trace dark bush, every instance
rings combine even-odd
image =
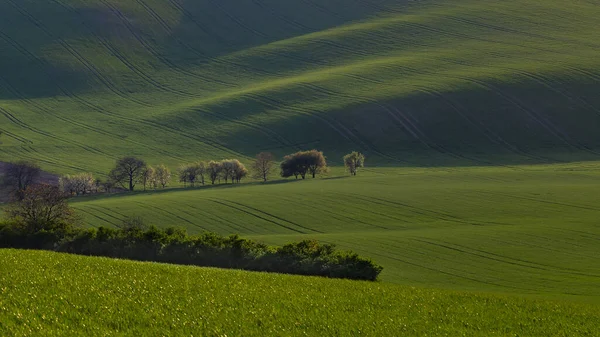
[[[237,235],[223,236],[213,233],[205,233],[195,236],[188,235],[184,229],[176,228],[161,229],[154,226],[146,226],[138,219],[128,219],[119,229],[101,227],[97,229],[60,228],[54,231],[43,230],[32,233],[16,223],[0,223],[0,248],[15,248],[38,249],[93,256],[100,256],[145,261],[152,261],[177,264],[218,267],[270,272],[375,281],[383,267],[354,253],[339,251],[329,244],[322,245],[312,239],[279,247],[271,247],[254,241],[241,238]]]

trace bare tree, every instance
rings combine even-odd
[[[41,174],[41,170],[37,164],[25,161],[21,161],[14,163],[8,163],[3,179],[2,184],[7,189],[11,196],[17,200],[22,200],[24,196],[24,191],[31,185],[37,182]]]
[[[256,157],[254,162],[253,162],[251,167],[254,174],[254,178],[261,179],[266,182],[273,169],[275,159],[273,154],[268,152],[260,152]]]
[[[171,172],[168,167],[167,167],[163,164],[162,164],[156,167],[156,169],[155,176],[157,184],[164,188],[168,185],[171,179]]]
[[[358,169],[364,167],[365,156],[359,152],[353,151],[352,153],[345,155],[343,159],[345,167],[347,168],[351,175],[352,175],[356,176]]]
[[[72,223],[75,219],[74,213],[67,203],[67,196],[60,191],[59,187],[46,184],[29,185],[23,192],[23,197],[21,200],[9,205],[6,211],[9,218],[23,226],[24,229],[32,233],[38,232],[42,230],[53,230],[63,225]]]
[[[115,167],[109,174],[109,178],[115,183],[120,185],[124,188],[128,188],[130,191],[134,191],[135,185],[141,180],[144,171],[147,165],[143,160],[133,157],[125,157],[118,160]]]

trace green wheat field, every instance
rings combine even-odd
[[[250,180],[234,186],[219,185],[185,189],[175,181],[165,190],[76,198],[69,201],[89,226],[117,226],[127,217],[138,216],[153,225],[185,227],[190,234],[211,231],[226,235],[234,233],[273,245],[313,238],[370,257],[384,267],[380,282],[373,283],[132,262],[28,251],[0,250],[0,335],[81,336],[95,335],[322,336],[352,335],[429,336],[600,336],[600,54],[600,1],[451,0],[0,0],[0,161],[32,160],[55,175],[91,172],[103,179],[119,157],[131,155],[175,169],[181,164],[199,160],[237,158],[248,164],[257,152],[269,151],[278,156],[315,147],[326,154],[332,171],[313,180],[282,180],[274,174],[268,184]],[[367,167],[353,178],[342,169],[342,155],[359,150],[367,156]]]

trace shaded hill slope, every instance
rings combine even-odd
[[[386,0],[364,0],[348,3],[340,0],[283,2],[271,0],[234,1],[78,0],[21,1],[0,0],[0,159],[34,158],[53,171],[91,170],[104,173],[114,158],[128,153],[144,156],[152,162],[176,163],[196,158],[247,157],[263,149],[281,154],[301,148],[318,147],[334,158],[351,149],[365,151],[375,164],[450,165],[555,161],[597,158],[600,141],[595,126],[600,123],[599,75],[600,9],[596,1],[545,1],[538,3],[512,0],[483,2],[473,0],[405,2]]]

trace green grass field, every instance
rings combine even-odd
[[[338,280],[165,265],[63,255],[54,253],[0,250],[0,334],[15,336],[63,336],[116,335],[139,336],[173,335],[234,336],[294,335],[327,336],[387,335],[444,336],[597,336],[599,332],[600,313],[596,307],[577,303],[531,300],[507,296],[412,288],[388,284]]]
[[[47,170],[59,172],[91,171],[104,175],[118,155],[141,155],[154,164],[162,162],[172,165],[196,159],[247,158],[264,149],[283,154],[299,149],[317,147],[336,160],[351,150],[363,151],[378,165],[477,165],[493,163],[543,163],[597,158],[599,145],[596,126],[600,123],[599,83],[600,11],[597,1],[457,1],[431,0],[423,1],[361,0],[349,4],[342,0],[281,2],[273,0],[234,1],[194,0],[65,0],[29,1],[1,0],[0,5],[0,95],[1,161],[23,158],[39,160]]]
[[[314,238],[354,250],[377,261],[385,267],[382,277],[384,281],[412,285],[467,290],[480,290],[552,296],[569,296],[585,300],[600,301],[600,277],[598,259],[600,255],[598,216],[600,209],[597,191],[600,186],[600,172],[598,163],[581,163],[568,165],[433,169],[371,169],[355,177],[345,177],[333,172],[329,178],[301,181],[280,181],[265,185],[259,184],[208,187],[191,190],[178,189],[118,196],[76,199],[72,205],[85,217],[86,223],[96,226],[118,225],[126,216],[140,216],[149,223],[161,226],[184,226],[192,233],[207,230],[225,234],[236,233],[272,244],[281,244],[305,238]]]
[[[53,174],[92,172],[102,179],[119,156],[132,155],[173,168],[195,160],[237,158],[247,163],[260,150],[282,155],[302,149],[323,149],[334,169],[318,179],[184,189],[176,186],[167,190],[77,198],[71,203],[89,226],[115,226],[128,216],[140,216],[153,225],[186,227],[191,234],[206,230],[227,234],[236,233],[274,245],[311,237],[355,251],[385,266],[381,283],[374,284],[135,263],[30,252],[0,251],[0,335],[86,335],[99,333],[139,335],[204,333],[208,335],[341,335],[380,334],[403,335],[598,336],[600,295],[600,195],[600,94],[600,2],[594,0],[557,1],[491,0],[356,0],[250,0],[0,0],[0,161],[33,160]],[[366,153],[368,168],[351,178],[340,168],[342,155],[354,150]]]

